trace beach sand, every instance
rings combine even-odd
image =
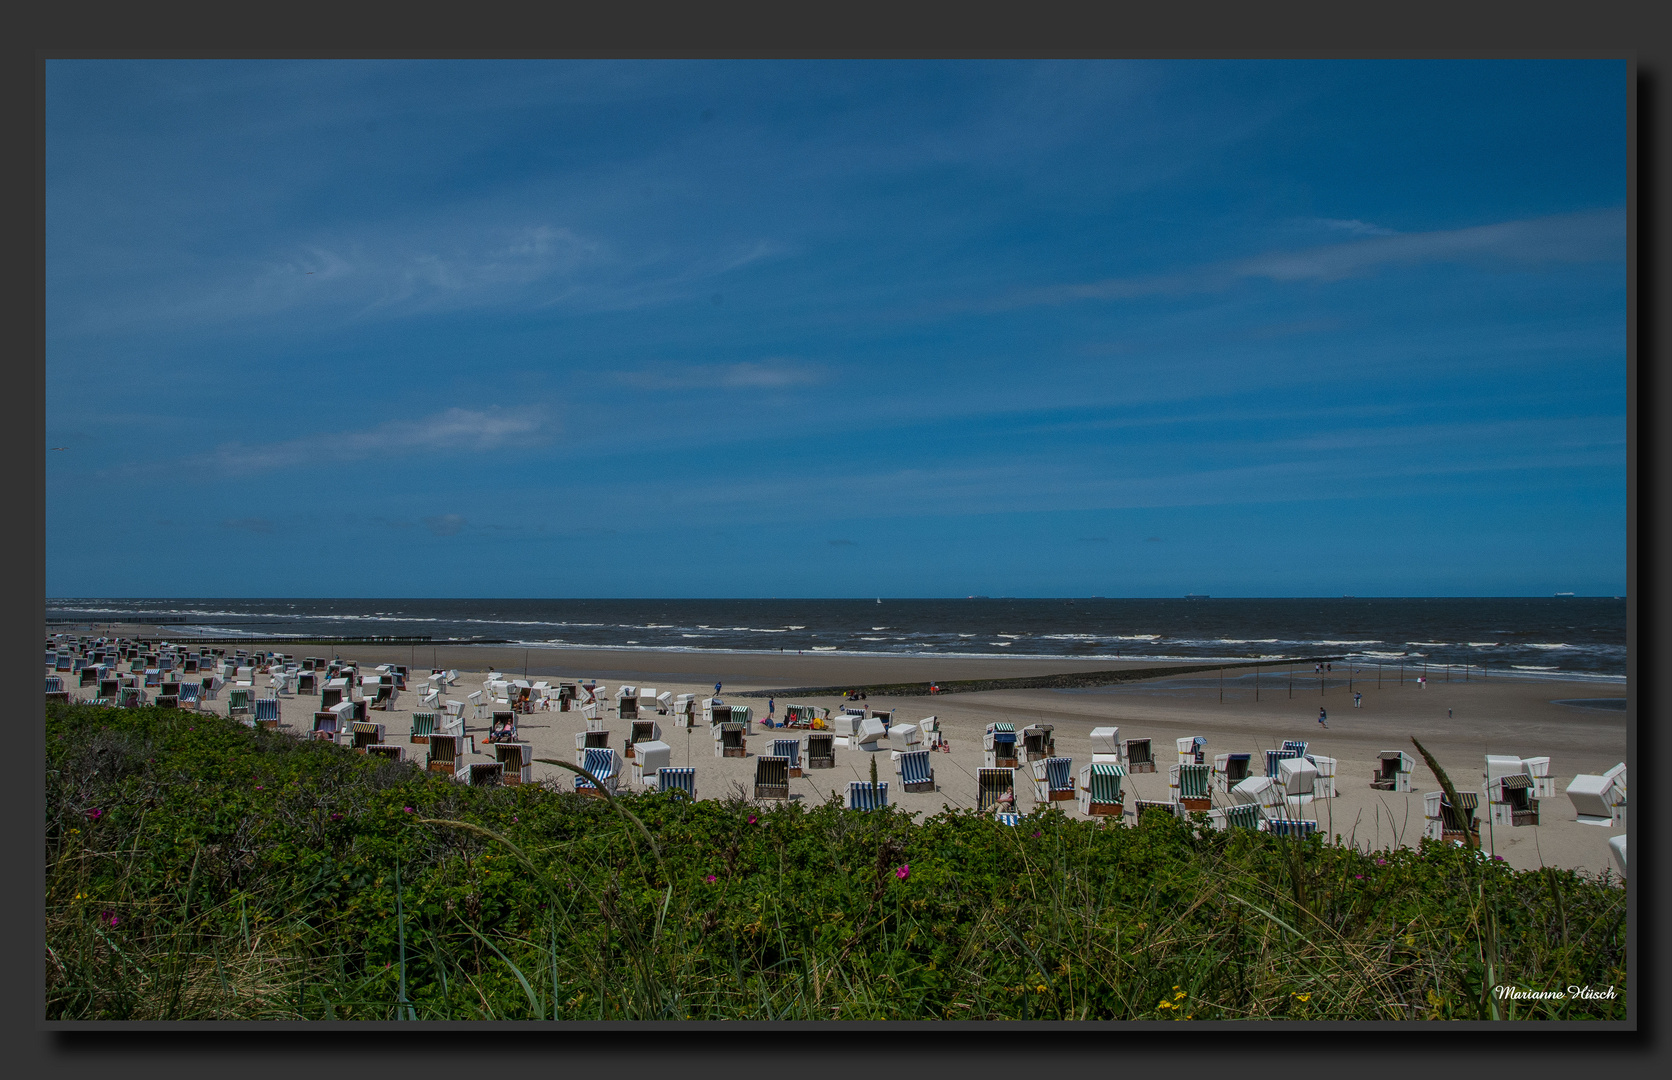
[[[1361,669],[1350,677],[1364,704],[1355,710],[1340,664],[1322,694],[1309,665],[1289,684],[1285,668],[1265,669],[1256,703],[1250,674],[1228,669],[1223,703],[1213,671],[1084,690],[1008,690],[867,700],[867,707],[895,710],[896,724],[936,715],[952,752],[931,754],[938,792],[904,793],[889,754],[837,747],[835,770],[809,770],[790,783],[791,797],[811,804],[845,792],[849,781],[868,778],[872,756],[894,802],[909,813],[933,814],[946,807],[973,807],[985,725],[994,721],[1053,723],[1057,755],[1073,758],[1075,771],[1091,761],[1090,729],[1115,724],[1122,739],[1151,738],[1158,771],[1126,777],[1128,823],[1134,799],[1166,801],[1168,765],[1177,761],[1176,738],[1205,736],[1208,753],[1251,752],[1259,775],[1264,750],[1279,748],[1285,739],[1307,739],[1312,753],[1338,758],[1337,798],[1315,801],[1308,812],[1328,835],[1375,849],[1418,842],[1423,830],[1423,793],[1440,788],[1410,742],[1414,735],[1433,753],[1459,790],[1482,790],[1485,754],[1549,755],[1557,795],[1541,800],[1539,826],[1492,827],[1482,806],[1481,844],[1522,870],[1547,865],[1596,873],[1614,867],[1606,844],[1622,830],[1579,824],[1564,789],[1575,773],[1600,773],[1627,758],[1627,713],[1554,704],[1557,699],[1624,698],[1621,685],[1491,677],[1418,686],[1408,671],[1402,686],[1394,670]],[[759,724],[767,701],[735,694],[780,687],[1010,677],[1158,665],[1026,658],[923,658],[594,649],[530,649],[526,661],[529,680],[596,680],[607,687],[604,727],[619,754],[631,727],[613,713],[613,693],[622,682],[705,698],[720,680],[723,700],[754,708],[747,759],[716,758],[708,728],[674,728],[671,717],[656,717],[675,766],[693,765],[700,799],[753,793],[754,759],[774,738],[805,737],[806,731],[770,731]],[[301,645],[249,643],[251,648],[274,648],[296,655],[341,655],[364,663],[408,663],[419,681],[433,665],[461,671],[445,698],[463,701],[491,666],[512,678],[524,676],[525,650],[487,646]],[[538,756],[574,761],[574,733],[585,729],[581,713],[548,711],[518,716],[519,736]],[[1383,750],[1402,750],[1418,761],[1411,794],[1372,790],[1369,779]],[[390,712],[372,714],[420,765],[426,748],[406,742],[418,695],[408,690]],[[281,699],[286,727],[308,728],[319,700],[305,695]],[[841,710],[841,696],[777,698],[778,717],[790,701]],[[1025,813],[1035,806],[1025,764],[1017,773],[1017,809]],[[536,763],[532,776],[572,787],[573,773]],[[492,760],[485,720],[467,723],[482,753],[470,760]],[[131,638],[147,630],[125,625],[110,631]],[[1327,731],[1316,722],[1320,705],[1330,713]],[[630,762],[623,767],[623,788],[632,787]],[[1075,802],[1055,805],[1077,817]]]

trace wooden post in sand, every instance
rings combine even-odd
[[[1290,661],[1288,673],[1288,696],[1291,700],[1293,696],[1293,660]]]
[[[1258,661],[1255,666],[1255,700],[1257,704],[1260,700],[1259,695],[1260,686],[1259,682],[1260,666]]]
[[[1219,698],[1221,704],[1224,700],[1223,693],[1223,676],[1224,670],[1222,666],[1219,671]]]

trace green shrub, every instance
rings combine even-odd
[[[853,813],[832,802],[761,808],[740,800],[691,802],[657,794],[588,799],[549,785],[475,789],[401,765],[188,711],[49,706],[47,717],[47,1016],[51,1019],[333,1018],[790,1019],[1624,1018],[1625,895],[1608,880],[1567,871],[1520,872],[1439,843],[1387,853],[1192,826],[1155,813],[1136,826],[1106,826],[1042,809],[1012,829],[975,813],[950,811],[918,821],[898,811]],[[1497,1002],[1491,985],[1617,987],[1614,1000]]]

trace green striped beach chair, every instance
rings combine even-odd
[[[1111,816],[1119,818],[1124,814],[1124,796],[1121,785],[1126,772],[1122,766],[1112,763],[1093,763],[1082,768],[1080,772],[1079,799],[1079,812],[1088,816]]]
[[[416,712],[412,715],[409,736],[409,742],[413,744],[425,744],[437,730],[438,720],[438,714],[433,712]]]

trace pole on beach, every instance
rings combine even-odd
[[[1259,694],[1260,686],[1259,682],[1260,666],[1257,661],[1255,668],[1255,700],[1257,704],[1260,699]]]
[[[1288,675],[1288,696],[1291,700],[1293,696],[1293,660],[1290,661]]]
[[[1219,671],[1219,698],[1221,704],[1224,700],[1224,692],[1223,681],[1224,669],[1222,666]]]

